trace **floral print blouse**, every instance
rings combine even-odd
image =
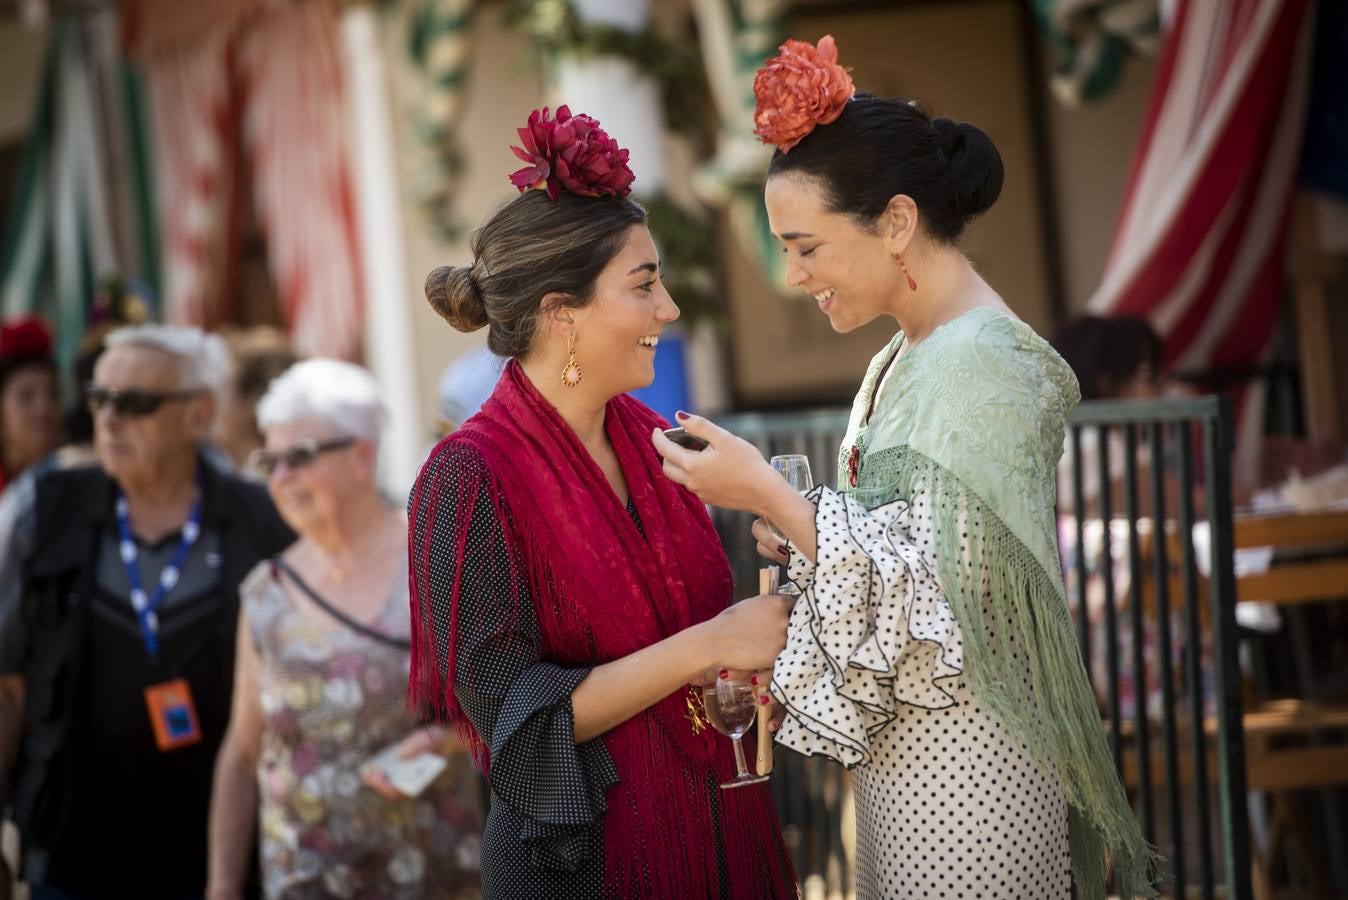
[[[479,860],[481,825],[480,781],[466,753],[455,757],[445,771],[418,798],[385,799],[366,785],[360,775],[361,766],[384,749],[404,739],[417,725],[403,702],[410,664],[409,651],[354,631],[313,606],[301,610],[272,564],[263,562],[244,583],[241,592],[257,657],[264,725],[258,764],[261,864],[267,898],[443,898],[449,900],[480,897]],[[387,602],[372,628],[404,642],[410,631],[405,572],[391,587]]]

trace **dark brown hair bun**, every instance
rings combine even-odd
[[[427,276],[424,289],[426,297],[435,311],[458,331],[469,333],[485,327],[489,322],[482,294],[468,267],[439,266]]]

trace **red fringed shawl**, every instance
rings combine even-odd
[[[604,475],[567,424],[512,361],[481,412],[445,441],[467,444],[480,453],[489,471],[489,491],[523,573],[514,582],[528,584],[540,628],[543,659],[565,666],[594,666],[623,657],[717,614],[731,601],[732,585],[728,564],[705,507],[695,496],[665,478],[649,437],[653,429],[667,424],[642,404],[624,395],[609,402],[604,424],[645,532],[644,538]],[[621,779],[608,793],[604,829],[606,896],[627,897],[665,891],[684,897],[719,894],[716,841],[724,844],[732,898],[763,897],[765,873],[771,871],[772,896],[796,896],[770,797],[763,786],[724,792],[714,786],[735,772],[730,740],[709,730],[695,736],[685,715],[684,693],[681,689],[602,736]],[[455,577],[448,621],[427,621],[422,611],[430,611],[429,545],[410,559],[413,630],[411,702],[440,708],[463,732],[485,770],[489,763],[487,748],[462,713],[454,696],[457,638],[460,583]],[[481,485],[460,483],[469,477],[423,474],[411,500],[411,521],[426,520],[429,535],[438,516],[455,516],[456,556],[461,568],[473,506]],[[449,628],[448,671],[440,671],[435,662],[436,633]],[[455,508],[436,508],[439,497],[456,497]],[[714,820],[712,800],[721,805]]]

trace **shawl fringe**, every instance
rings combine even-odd
[[[867,508],[925,493],[931,497],[938,579],[961,628],[965,671],[980,701],[1010,734],[1025,743],[1038,766],[1057,775],[1069,803],[1069,838],[1074,881],[1084,900],[1102,900],[1112,870],[1115,894],[1126,898],[1155,896],[1161,859],[1143,837],[1109,752],[1099,710],[1085,672],[1059,575],[1048,571],[987,503],[946,468],[909,446],[880,450],[866,459],[867,470],[893,476],[890,484],[848,491]],[[984,593],[989,592],[1012,627],[981,628]]]

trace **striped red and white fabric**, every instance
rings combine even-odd
[[[151,57],[198,48],[204,36],[210,35],[223,38],[233,35],[247,19],[264,15],[270,9],[285,5],[293,0],[214,0],[184,3],[180,0],[120,0],[119,7],[124,43],[137,57]]]
[[[360,353],[363,309],[354,184],[349,160],[347,114],[339,28],[340,7],[329,0],[310,0],[273,13],[260,26],[248,29],[240,46],[239,63],[245,96],[244,133],[254,179],[254,196],[266,236],[269,262],[284,303],[283,313],[296,348],[301,354],[355,359]]]
[[[350,169],[344,75],[340,61],[339,6],[335,0],[224,0],[234,14],[218,16],[218,26],[195,32],[180,22],[165,36],[155,31],[156,13],[167,0],[139,0],[135,36],[145,55],[152,97],[164,254],[164,306],[168,320],[211,328],[230,321],[237,288],[232,266],[240,214],[235,194],[240,148],[248,156],[252,197],[264,232],[269,265],[283,302],[282,314],[296,349],[305,355],[359,358],[363,309],[353,177]]]
[[[1269,349],[1281,299],[1285,241],[1306,106],[1314,0],[1179,0],[1164,45],[1104,279],[1087,306],[1094,313],[1136,315],[1148,319],[1164,339],[1167,365],[1186,371],[1246,370],[1257,364]]]
[[[177,49],[147,59],[146,66],[155,154],[155,170],[160,222],[163,308],[167,321],[213,328],[225,320],[226,289],[230,282],[231,211],[235,171],[233,151],[238,139],[237,115],[232,114],[228,45],[224,35],[212,35],[189,49]]]

